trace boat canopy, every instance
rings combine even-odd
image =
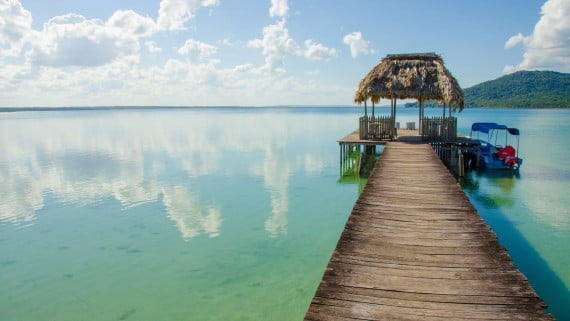
[[[506,130],[512,135],[519,135],[519,130],[516,128],[510,128],[505,125],[489,122],[478,122],[472,124],[472,128],[470,129],[474,132],[478,132],[477,131],[488,134],[490,130],[496,129],[501,130]]]

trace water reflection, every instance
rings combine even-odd
[[[462,186],[466,191],[477,192],[472,194],[476,199],[488,208],[510,208],[515,204],[516,198],[516,193],[512,193],[517,181],[521,178],[519,172],[505,171],[470,171],[465,179],[461,182]],[[486,188],[482,189],[488,192],[488,193],[479,192],[479,190],[483,186]]]
[[[475,192],[470,195],[486,207],[493,209],[513,209],[518,207],[528,212],[534,220],[562,232],[567,231],[570,227],[570,217],[566,209],[558,205],[560,201],[566,198],[565,194],[569,187],[568,181],[564,179],[565,171],[552,169],[545,165],[541,164],[539,169],[528,163],[520,172],[502,171],[473,171],[469,173],[467,178],[462,181],[463,188],[469,192]],[[517,184],[524,180],[525,184]]]
[[[525,207],[533,214],[536,221],[548,226],[555,231],[566,235],[570,229],[570,217],[568,207],[564,202],[568,200],[567,194],[570,189],[570,182],[569,178],[570,171],[566,168],[558,168],[542,164],[537,165],[527,166],[524,172],[525,180],[530,180],[529,184],[520,190],[521,206]]]
[[[568,217],[566,209],[558,207],[549,201],[558,197],[564,192],[556,186],[564,183],[541,179],[537,176],[528,174],[536,169],[528,166],[522,168],[520,174],[507,171],[492,171],[470,172],[468,177],[462,181],[462,186],[479,211],[498,236],[502,245],[506,246],[517,267],[525,274],[541,298],[545,300],[550,307],[548,311],[554,314],[558,319],[562,319],[570,313],[568,306],[565,302],[569,302],[570,294],[568,290],[568,273],[565,247],[568,243]],[[522,233],[526,230],[532,233]]]
[[[220,209],[214,205],[206,206],[202,204],[196,196],[189,193],[187,189],[182,186],[176,186],[172,187],[166,187],[162,188],[163,200],[169,218],[175,222],[183,238],[187,240],[196,237],[202,232],[206,233],[211,237],[215,237],[219,235],[222,222]]]
[[[270,194],[272,215],[265,221],[265,229],[270,237],[275,237],[281,234],[285,234],[287,230],[288,196],[288,187],[291,170],[291,164],[286,159],[283,154],[283,148],[273,144],[268,144],[265,148],[265,152],[263,164],[253,168],[252,174],[263,177],[265,187]]]
[[[271,211],[264,224],[267,236],[276,237],[287,232],[287,215],[289,208],[289,178],[296,169],[309,175],[320,173],[326,165],[326,158],[317,151],[300,155],[287,152],[290,133],[306,133],[304,124],[287,119],[291,115],[218,113],[214,118],[212,112],[149,111],[107,112],[65,112],[0,114],[0,200],[0,223],[5,222],[19,226],[33,224],[37,214],[50,201],[76,206],[95,204],[111,197],[127,208],[151,202],[162,202],[168,218],[172,220],[186,241],[203,233],[211,238],[221,234],[223,219],[222,207],[214,201],[215,195],[209,194],[197,185],[199,178],[222,174],[228,176],[243,174],[243,167],[250,168],[252,173],[263,178],[263,183],[268,194]],[[235,153],[254,155],[259,151],[264,157],[243,161],[241,165],[233,163]]]

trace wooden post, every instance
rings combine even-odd
[[[442,139],[446,139],[446,133],[448,130],[448,128],[446,122],[446,102],[444,102],[443,105],[443,115],[441,124],[440,135]]]
[[[395,97],[393,100],[394,102],[393,115],[394,121],[393,119],[394,125],[394,137],[397,137],[396,119],[397,107],[397,103],[396,105],[397,100]]]
[[[357,166],[355,171],[354,172],[355,177],[359,177],[360,176],[362,160],[362,153],[360,153],[357,160]]]
[[[374,108],[375,104],[373,100],[373,98],[371,98],[372,104],[372,117],[374,117]]]
[[[394,98],[394,118],[396,118],[397,110],[397,98]]]
[[[477,167],[478,170],[480,165],[481,167],[481,164],[479,164],[479,157],[481,157],[481,144],[478,144],[477,147],[477,161],[476,159],[475,163]]]
[[[460,152],[462,151],[457,151],[459,152],[458,163],[458,176],[460,177],[464,177],[465,172],[464,165],[464,160],[463,153]]]
[[[422,100],[420,97],[419,102],[419,122],[418,126],[419,134],[422,135],[422,127],[423,111]]]
[[[363,115],[367,116],[367,98],[364,102],[364,108],[365,114]]]
[[[342,156],[343,143],[339,143],[339,150],[340,154],[339,167],[340,175],[342,178],[343,170],[343,154]]]
[[[392,129],[390,131],[390,138],[393,138],[393,130],[395,123],[394,125],[393,118],[393,98],[390,98],[390,108],[391,106],[390,113],[390,117],[392,120],[392,125],[388,128]]]
[[[420,109],[422,113],[421,126],[420,125],[421,130],[424,130],[424,126],[423,122],[424,116],[424,102],[422,99],[422,104],[420,108]]]

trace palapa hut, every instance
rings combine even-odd
[[[419,130],[423,138],[434,139],[454,139],[456,135],[456,119],[451,116],[451,110],[462,110],[464,105],[464,94],[457,81],[445,67],[442,58],[434,53],[417,53],[413,54],[398,54],[388,55],[361,80],[355,95],[355,102],[365,104],[365,116],[360,118],[360,133],[361,139],[393,139],[396,135],[395,121],[396,113],[396,99],[417,99],[419,103]],[[423,116],[423,103],[427,100],[435,100],[449,107],[449,117],[445,117],[445,106],[443,110],[443,117],[428,118]],[[392,104],[390,117],[374,117],[374,104],[378,104],[381,98],[390,99]],[[366,103],[370,99],[372,103],[372,116],[367,115]]]

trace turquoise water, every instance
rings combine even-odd
[[[520,154],[524,158],[524,163],[518,175],[490,171],[482,172],[472,172],[461,184],[475,206],[497,234],[501,243],[506,246],[517,267],[526,275],[535,289],[550,307],[549,311],[560,320],[570,320],[570,218],[570,149],[568,143],[570,136],[570,111],[558,110],[495,110],[491,111],[479,110],[468,110],[460,114],[459,126],[464,133],[469,134],[470,119],[503,123],[521,129]]]
[[[258,109],[231,109],[211,108],[178,110],[80,111],[0,113],[0,320],[302,320],[328,260],[358,194],[359,184],[339,182],[339,152],[336,140],[356,128],[360,108]],[[518,177],[474,172],[462,182],[464,189],[523,271],[560,320],[570,318],[568,308],[570,221],[568,192],[570,185],[569,150],[565,144],[570,130],[569,111],[469,110],[459,114],[459,129],[466,134],[471,121],[499,120],[522,129],[521,154],[525,161]],[[415,121],[417,109],[399,109],[398,122]],[[429,108],[427,114],[440,112]]]

